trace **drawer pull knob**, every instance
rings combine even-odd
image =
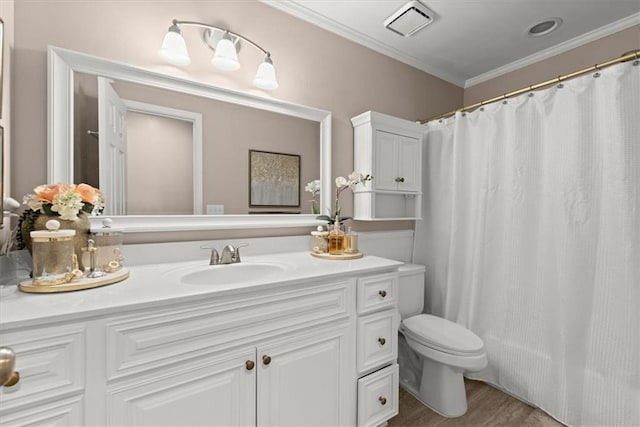
[[[15,354],[11,348],[7,347],[0,347],[0,386],[11,387],[18,383],[20,379],[19,372],[14,371],[15,363]]]
[[[251,370],[254,368],[255,364],[252,360],[247,360],[245,363],[246,369],[250,371]]]
[[[382,337],[378,339],[378,343],[379,342],[381,346],[384,346],[386,342],[385,338],[382,338]]]
[[[385,298],[387,296],[387,292],[385,290],[381,290],[377,293],[383,298]]]
[[[387,401],[386,397],[380,396],[378,400],[379,400],[379,401],[382,405],[386,405]]]
[[[396,179],[395,177],[395,182],[402,183],[404,183],[405,180],[404,177],[397,177]]]
[[[271,361],[271,357],[270,357],[267,355],[263,355],[262,360],[264,365],[269,365]]]

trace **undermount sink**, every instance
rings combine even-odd
[[[181,276],[181,283],[196,285],[221,285],[252,282],[267,279],[272,276],[276,275],[285,271],[285,267],[279,264],[265,263],[238,263],[234,264],[213,265],[200,268],[199,270],[190,272]]]

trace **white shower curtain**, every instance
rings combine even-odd
[[[564,423],[577,426],[640,426],[640,68],[638,61],[619,64],[537,92],[485,106],[482,110],[427,124],[424,168],[423,221],[417,222],[414,261],[427,266],[427,310],[469,327],[484,340],[489,362],[487,369],[473,376],[486,381],[541,408]]]

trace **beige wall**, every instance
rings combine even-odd
[[[24,0],[15,2],[15,68],[17,76],[14,80],[15,142],[11,159],[12,194],[18,199],[46,180],[46,48],[48,44],[84,52],[157,70],[206,81],[222,86],[265,94],[251,87],[252,77],[261,58],[256,50],[246,47],[240,51],[241,70],[231,74],[222,74],[212,69],[209,62],[211,53],[200,41],[199,30],[187,27],[184,31],[193,64],[182,70],[161,63],[156,52],[172,19],[201,21],[229,28],[254,40],[271,51],[278,74],[280,89],[266,95],[331,111],[333,116],[333,175],[345,175],[352,170],[352,129],[349,118],[369,109],[414,120],[462,105],[462,89],[255,1],[104,1]],[[357,229],[392,229],[412,227],[412,222],[358,224]],[[344,211],[351,213],[351,201],[343,197]]]
[[[640,25],[613,34],[571,50],[485,82],[466,88],[464,92],[464,105],[468,105],[541,82],[604,62],[619,56],[629,51],[640,49]]]
[[[7,167],[10,157],[10,143],[12,138],[11,115],[11,106],[12,90],[11,86],[12,68],[12,52],[14,41],[14,6],[13,2],[7,2],[0,0],[0,19],[4,21],[3,36],[3,60],[1,76],[3,85],[1,106],[2,114],[0,118],[0,125],[3,129],[3,133],[4,143],[0,157],[3,164],[0,165],[0,199],[12,194],[11,189],[9,171]]]
[[[352,167],[352,129],[349,118],[369,109],[413,120],[431,116],[608,59],[639,46],[638,26],[465,90],[403,64],[255,1],[191,0],[177,1],[23,0],[15,2],[15,39],[13,57],[13,120],[11,155],[11,195],[18,199],[46,180],[46,47],[50,44],[182,76],[202,80],[225,87],[264,94],[251,86],[252,77],[261,58],[252,48],[244,48],[240,54],[242,69],[232,74],[220,74],[209,65],[210,53],[199,40],[199,31],[188,27],[184,31],[193,64],[184,70],[160,63],[156,52],[172,18],[206,22],[231,29],[253,39],[271,51],[281,88],[266,95],[331,111],[333,116],[333,176],[348,174]],[[176,233],[144,238],[157,241],[202,238],[246,237],[260,233],[229,231],[210,236],[200,233]],[[412,227],[413,222],[356,223],[357,230],[398,229]],[[344,211],[351,214],[351,201],[343,197]],[[274,233],[297,234],[305,230],[279,230]]]

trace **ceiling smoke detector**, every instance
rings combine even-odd
[[[434,13],[417,1],[409,1],[383,22],[386,28],[404,37],[407,37],[412,35],[433,21]]]

